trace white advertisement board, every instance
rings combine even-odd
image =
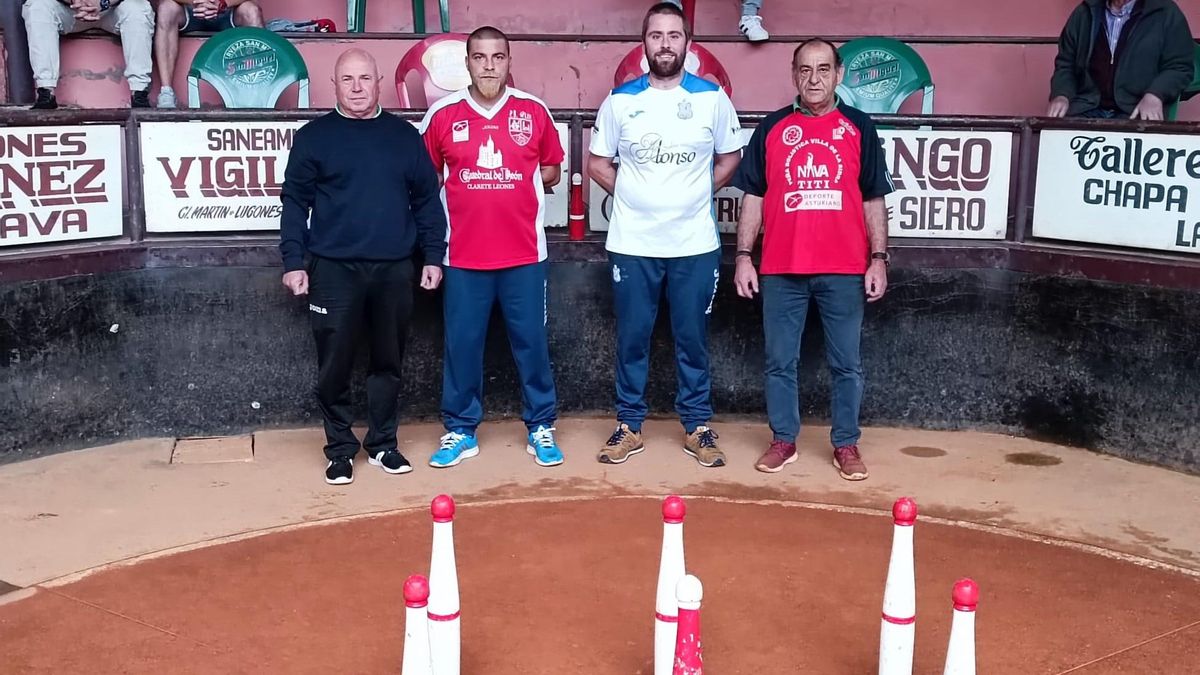
[[[122,128],[116,124],[43,127],[8,127],[0,130],[0,247],[120,236],[123,231],[123,203]]]
[[[1200,136],[1046,130],[1040,136],[1033,220],[1033,236],[1194,254],[1200,251]]]
[[[1012,134],[1008,132],[981,132],[880,130],[886,162],[897,191],[887,197],[890,237],[932,237],[962,239],[1004,239],[1008,221]],[[727,186],[713,195],[713,208],[719,230],[724,233],[735,233],[742,191]],[[607,231],[612,208],[611,197],[592,180],[589,195],[590,226],[594,231]],[[743,140],[747,143],[754,129],[743,129]]]
[[[220,122],[142,123],[141,133],[147,230],[154,233],[205,232],[241,232],[278,230],[281,207],[279,198],[294,134],[305,123],[301,121],[283,122]],[[568,218],[568,160],[563,161],[563,179],[546,198],[546,226],[566,226]],[[556,124],[564,149],[569,150],[567,124]]]

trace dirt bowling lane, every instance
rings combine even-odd
[[[290,530],[110,569],[0,606],[0,673],[398,673],[404,632],[402,582],[409,573],[428,573],[431,526],[427,511],[417,511]],[[462,601],[463,673],[469,675],[649,674],[661,519],[658,499],[597,499],[579,501],[459,506],[455,529]],[[1185,673],[1200,660],[1200,580],[1064,547],[945,525],[918,522],[915,534],[918,593],[916,673],[941,673],[951,615],[950,592],[956,578],[972,575],[983,589],[977,620],[978,672],[989,674],[1055,674],[1095,660],[1075,673]],[[891,538],[891,518],[808,508],[690,499],[685,530],[687,568],[704,582],[702,626],[706,671],[716,675],[793,673],[870,674],[876,667],[881,603]]]

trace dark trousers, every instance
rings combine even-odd
[[[815,300],[822,324],[827,358],[831,376],[831,443],[836,447],[856,444],[860,437],[859,416],[864,387],[860,346],[865,300],[863,275],[761,275],[766,359],[766,398],[768,417],[774,439],[794,443],[800,429],[798,382],[798,366],[802,335],[810,304]]]
[[[354,417],[350,399],[350,382],[359,338],[365,333],[369,348],[367,375],[368,430],[363,446],[370,455],[397,448],[398,404],[403,352],[413,301],[413,265],[410,260],[390,261],[345,261],[314,257],[309,266],[309,312],[317,349],[318,373],[316,392],[323,418],[326,437],[325,454],[327,458],[353,457],[359,449],[359,442],[351,429]]]
[[[618,421],[628,424],[631,429],[639,430],[648,412],[644,396],[648,375],[651,338],[664,285],[669,306],[671,328],[674,339],[677,381],[676,408],[686,431],[690,433],[699,425],[707,423],[712,416],[711,383],[707,345],[707,328],[719,275],[720,251],[676,258],[652,258],[609,253],[612,271],[617,340],[616,384]]]
[[[494,304],[499,304],[522,387],[524,421],[530,432],[540,426],[553,426],[556,415],[556,393],[546,331],[548,262],[544,262],[497,270],[473,270],[445,267],[444,292],[444,316],[445,330],[442,411],[446,429],[474,435],[483,417],[482,399],[484,350],[490,315]]]

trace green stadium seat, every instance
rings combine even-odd
[[[928,67],[916,51],[903,42],[887,38],[869,37],[849,41],[839,49],[845,66],[843,82],[837,87],[837,94],[845,103],[869,113],[892,114],[898,112],[903,102],[911,95],[919,91],[923,92],[922,114],[933,114],[934,86]]]
[[[309,108],[309,76],[303,57],[289,41],[273,32],[258,27],[239,27],[217,33],[205,41],[194,57],[188,73],[188,107],[195,109],[200,107],[199,81],[208,81],[219,94],[227,108],[274,108],[282,92],[293,83],[299,84],[298,108]]]
[[[1193,79],[1190,85],[1185,88],[1179,100],[1171,103],[1167,108],[1164,115],[1166,120],[1175,120],[1179,103],[1188,100],[1200,92],[1200,45],[1198,45],[1194,53],[1194,66]]]

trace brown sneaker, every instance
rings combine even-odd
[[[714,430],[702,425],[697,427],[692,433],[685,436],[684,451],[695,458],[704,467],[719,467],[724,466],[726,462],[724,453],[718,447],[716,441],[718,436]]]
[[[866,479],[869,475],[866,467],[862,460],[856,445],[850,445],[836,448],[833,455],[833,464],[839,471],[840,476],[846,480],[857,481]]]
[[[758,460],[755,467],[759,471],[771,473],[779,472],[786,465],[797,461],[798,455],[796,447],[794,443],[778,440],[773,440],[768,449]]]
[[[612,464],[624,463],[632,455],[642,452],[644,448],[640,432],[634,432],[624,423],[619,423],[617,427],[597,456],[597,460],[601,463]]]

